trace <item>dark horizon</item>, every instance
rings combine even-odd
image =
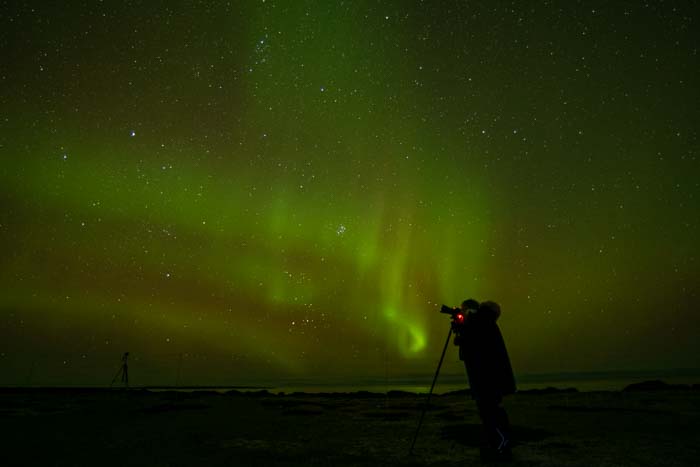
[[[573,388],[584,391],[591,390],[622,390],[626,385],[652,381],[661,381],[670,385],[700,385],[700,368],[680,368],[678,369],[655,369],[543,373],[516,374],[516,379],[520,388],[526,390],[551,387],[559,389]],[[431,374],[410,376],[394,377],[388,380],[377,378],[317,378],[289,378],[285,379],[237,382],[233,381],[227,384],[214,384],[189,382],[180,384],[152,381],[146,383],[135,381],[129,384],[129,389],[153,389],[202,390],[206,389],[263,390],[282,390],[290,388],[304,392],[304,388],[312,392],[320,392],[324,388],[334,388],[343,392],[357,388],[364,390],[371,388],[390,390],[424,387],[426,393],[431,381]],[[28,385],[20,383],[15,384],[7,383],[0,384],[0,388],[13,389],[124,389],[124,384],[104,382],[94,383],[34,384]],[[469,387],[463,374],[441,374],[437,384],[438,392],[452,391],[460,387]]]

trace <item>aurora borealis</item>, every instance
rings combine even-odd
[[[432,374],[449,324],[438,308],[471,297],[498,301],[504,310],[500,323],[516,373],[697,367],[699,266],[698,61],[697,7],[691,2],[344,2],[268,1],[251,2],[17,2],[0,4],[0,158],[0,337],[1,384],[100,384],[110,379],[123,351],[131,351],[134,384],[172,384],[175,366],[188,384],[236,384],[290,378],[358,380]],[[444,371],[463,373],[454,351]]]

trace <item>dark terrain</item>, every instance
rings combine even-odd
[[[425,397],[406,393],[374,394],[369,393],[275,395],[264,392],[150,392],[145,390],[55,389],[3,389],[0,393],[0,425],[4,465],[116,466],[133,465],[155,466],[218,465],[292,466],[481,465],[478,453],[480,426],[474,404],[466,394],[434,396],[413,455],[407,455]],[[640,387],[620,392],[533,391],[512,396],[505,401],[517,442],[512,466],[698,466],[700,431],[700,391],[689,388]]]

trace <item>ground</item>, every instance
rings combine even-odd
[[[0,429],[4,465],[44,465],[67,466],[123,465],[174,466],[196,465],[277,466],[446,466],[483,465],[479,458],[480,425],[474,404],[467,395],[454,394],[433,397],[412,455],[408,453],[425,397],[406,394],[374,395],[365,393],[325,395],[277,395],[261,393],[169,392],[86,390],[3,390],[0,394]],[[695,466],[700,452],[700,390],[656,391],[523,393],[508,397],[505,402],[517,440],[512,466]]]

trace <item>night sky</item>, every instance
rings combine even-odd
[[[441,304],[455,305],[468,298],[497,300],[504,309],[500,323],[516,374],[575,371],[697,368],[700,346],[698,237],[700,216],[698,8],[694,2],[286,1],[242,2],[0,2],[0,384],[107,384],[119,365],[122,352],[131,351],[131,384],[239,384],[305,378],[315,381],[432,376],[449,327],[448,316],[437,313]],[[444,368],[447,374],[463,374],[454,347]]]

